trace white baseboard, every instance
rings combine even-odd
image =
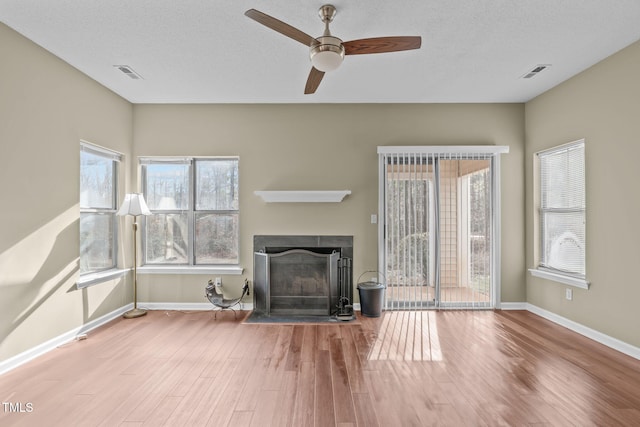
[[[139,302],[138,307],[150,310],[161,310],[184,311],[210,311],[216,309],[210,302],[194,303],[159,302]],[[234,310],[253,311],[253,302],[243,302],[239,305],[233,307]]]
[[[581,324],[546,310],[531,304],[527,303],[526,310],[562,326],[604,345],[634,358],[640,360],[640,348],[627,343],[585,326]]]
[[[503,302],[499,304],[499,309],[504,310],[527,310],[527,303],[521,302]]]
[[[133,308],[133,303],[129,304],[91,321],[85,324],[36,346],[4,361],[0,362],[0,375],[1,375],[42,355],[56,348],[73,340],[79,335],[86,333],[98,327],[103,325],[120,316],[127,311]]]

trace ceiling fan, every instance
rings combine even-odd
[[[272,29],[309,47],[312,67],[305,86],[304,94],[314,94],[326,72],[337,69],[343,61],[345,55],[350,55],[383,53],[417,49],[421,47],[421,36],[402,36],[367,38],[344,42],[330,33],[329,26],[336,14],[336,8],[332,5],[328,4],[319,8],[319,16],[326,27],[322,36],[315,38],[275,18],[254,9],[247,10],[244,15]]]

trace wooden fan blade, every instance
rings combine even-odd
[[[368,54],[394,52],[421,48],[421,36],[396,36],[394,37],[383,37],[363,39],[349,41],[343,43],[345,50],[345,55]]]
[[[312,67],[306,83],[305,88],[304,94],[314,94],[319,85],[325,73],[316,69],[315,67]]]
[[[310,46],[315,40],[313,37],[279,20],[254,9],[250,9],[245,12],[246,16],[264,25],[269,28],[274,30],[307,46]]]

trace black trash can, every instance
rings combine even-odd
[[[385,286],[381,283],[373,281],[369,281],[367,282],[362,282],[357,284],[360,298],[361,314],[368,317],[380,317],[382,310],[384,298],[384,294]]]

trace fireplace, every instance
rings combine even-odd
[[[350,263],[353,253],[353,236],[254,236],[254,314],[265,316],[327,316],[335,314],[341,301],[351,301],[351,277],[346,277],[346,271],[343,267],[348,259],[348,274],[351,275]]]

